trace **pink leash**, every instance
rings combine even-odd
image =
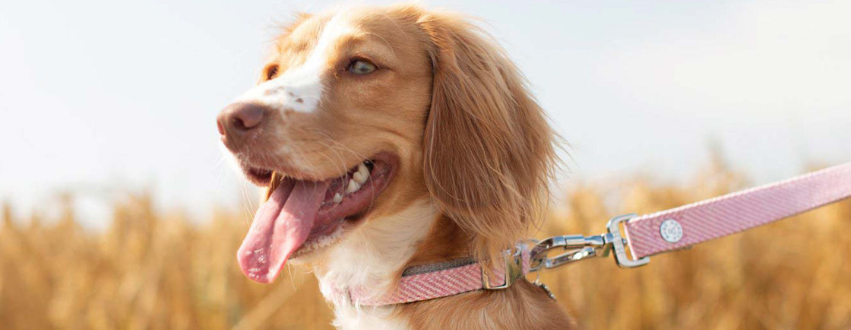
[[[851,163],[849,163],[773,184],[747,190],[673,209],[631,219],[625,225],[630,250],[635,258],[639,258],[678,249],[736,233],[785,218],[838,201],[851,196]]]
[[[677,250],[772,222],[851,197],[851,162],[784,181],[644,216],[626,215],[609,220],[607,233],[595,236],[570,235],[550,237],[531,247],[522,244],[514,251],[506,252],[504,267],[499,264],[489,277],[479,263],[471,259],[457,260],[439,264],[416,266],[406,269],[396,288],[389,296],[371,298],[364,289],[334,290],[332,296],[334,300],[344,300],[364,306],[379,306],[429,300],[477,290],[497,290],[506,288],[528,273],[556,267],[591,257],[606,256],[613,251],[616,262],[622,267],[636,267],[649,263],[648,256]],[[549,258],[548,253],[555,249],[568,252]],[[624,223],[625,237],[620,234],[620,223]],[[627,254],[627,245],[633,257]]]

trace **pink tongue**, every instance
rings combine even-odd
[[[316,215],[324,199],[329,182],[310,182],[301,181],[293,183],[284,183],[275,190],[267,202],[258,209],[250,229],[238,252],[237,258],[243,272],[252,280],[263,283],[271,283],[280,272],[287,260],[307,239],[313,226]]]

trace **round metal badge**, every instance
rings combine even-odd
[[[683,230],[681,225],[678,221],[671,219],[667,219],[661,223],[660,228],[660,232],[662,236],[666,241],[671,243],[675,243],[679,242],[682,238],[683,234]]]

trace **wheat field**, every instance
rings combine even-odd
[[[51,219],[37,212],[29,219],[15,219],[10,205],[4,205],[0,230],[0,329],[330,329],[331,311],[318,292],[316,279],[304,270],[290,268],[276,284],[266,286],[247,281],[233,258],[249,223],[244,211],[217,211],[210,220],[194,223],[179,212],[156,212],[150,194],[138,194],[115,203],[112,224],[102,231],[84,230],[73,216],[72,193],[58,197],[59,215]],[[588,260],[543,274],[542,281],[550,286],[562,305],[587,329],[851,329],[851,240],[851,202],[844,201],[784,221],[668,255],[654,257],[648,266],[631,270],[618,269],[611,259]],[[715,196],[748,186],[746,179],[717,164],[702,172],[688,185],[653,184],[654,180],[636,179],[615,183],[571,183],[570,193],[556,204],[537,237],[567,233],[600,234],[608,217],[627,212],[648,213]]]

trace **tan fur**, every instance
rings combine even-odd
[[[337,40],[323,76],[323,96],[316,113],[279,112],[263,139],[246,143],[245,161],[303,179],[320,179],[337,176],[377,152],[391,152],[399,158],[398,172],[386,190],[376,199],[365,220],[374,226],[412,206],[414,201],[429,200],[436,206],[437,216],[416,220],[432,222],[431,229],[421,242],[413,242],[415,249],[406,266],[451,260],[472,255],[487,264],[527,235],[547,197],[547,185],[554,169],[554,135],[543,112],[529,92],[523,76],[501,48],[488,35],[459,15],[425,10],[416,6],[352,8],[329,15],[302,15],[280,35],[271,61],[264,67],[262,82],[303,63],[332,16],[350,25],[352,32]],[[482,291],[398,306],[394,314],[415,329],[562,329],[574,327],[565,312],[539,288],[524,280],[503,291]],[[383,69],[366,76],[353,76],[338,69],[355,56],[368,59]],[[328,251],[311,259],[320,277],[327,270]],[[404,266],[391,275],[397,280]]]
[[[502,291],[483,291],[465,294],[402,306],[400,313],[407,314],[412,329],[467,329],[471,330],[504,329],[544,330],[559,329],[572,329],[576,326],[553,300],[549,299],[541,289],[525,280],[516,283],[509,289]]]
[[[528,92],[524,78],[502,49],[483,32],[457,15],[429,13],[419,19],[418,24],[429,35],[431,42],[429,51],[434,66],[434,85],[431,110],[426,128],[424,169],[429,190],[447,213],[465,232],[472,233],[472,254],[483,260],[493,259],[526,235],[546,194],[547,185],[554,165],[553,132],[547,123],[542,110]]]

